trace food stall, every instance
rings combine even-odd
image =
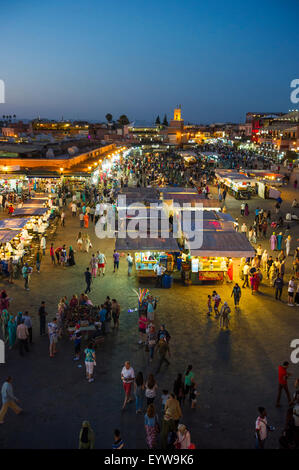
[[[222,187],[226,189],[228,193],[232,195],[237,199],[250,199],[252,192],[255,192],[255,181],[248,177],[237,172],[226,172],[228,171],[216,171],[215,175],[217,179],[222,186]]]
[[[189,277],[193,284],[200,284],[205,281],[216,281],[223,282],[225,279],[232,282],[234,270],[237,273],[237,265],[241,258],[254,257],[255,251],[244,234],[239,233],[234,230],[204,230],[202,246],[197,248],[188,248],[188,242],[185,243],[186,251],[183,262],[188,265]]]
[[[157,264],[161,263],[165,269],[165,273],[169,274],[173,272],[175,264],[176,256],[180,254],[180,250],[177,241],[173,238],[133,238],[126,237],[128,238],[117,238],[115,246],[116,250],[124,253],[125,257],[127,253],[131,253],[135,262],[136,277],[141,278],[156,278],[156,273],[154,269]]]

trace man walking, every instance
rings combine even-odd
[[[274,281],[275,293],[275,299],[277,300],[281,300],[282,291],[283,285],[283,280],[280,274],[278,273],[276,280]]]
[[[165,337],[164,337],[160,339],[158,343],[158,352],[160,357],[160,361],[157,370],[156,374],[157,373],[159,372],[163,362],[166,362],[168,366],[170,363],[166,357],[167,352],[170,358],[170,352],[169,345]]]
[[[24,323],[24,319],[22,319],[20,324],[17,327],[16,335],[17,335],[19,346],[19,352],[22,357],[24,355],[23,350],[24,348],[26,352],[29,352],[28,344],[28,340],[29,334],[28,330],[25,324]]]
[[[55,244],[51,243],[50,251],[51,261],[52,259],[52,264],[54,265],[56,264],[55,259],[55,254],[54,245]]]
[[[85,293],[91,292],[91,288],[90,287],[92,278],[91,274],[89,270],[89,267],[87,267],[85,272],[84,275],[85,275],[86,287]]]
[[[25,312],[23,316],[24,323],[28,330],[29,336],[29,341],[31,345],[32,343],[32,324],[31,317],[29,315],[28,311],[25,311]]]
[[[133,259],[131,255],[130,254],[129,252],[127,257],[128,269],[128,276],[131,276],[133,264]]]
[[[155,271],[157,277],[156,282],[156,287],[162,287],[162,278],[165,271],[165,268],[159,263],[154,267],[154,271]]]
[[[22,269],[22,273],[24,280],[24,286],[25,290],[29,291],[29,268],[28,263],[25,263],[25,264]]]
[[[246,263],[243,268],[244,282],[242,287],[245,288],[245,287],[249,287],[249,277],[250,267],[248,263]]]
[[[46,323],[46,317],[47,313],[45,310],[45,303],[43,300],[39,309],[38,314],[40,318],[40,336],[42,336],[46,334],[46,329],[45,331]]]
[[[276,407],[280,407],[280,402],[281,394],[282,390],[284,390],[287,396],[289,404],[292,402],[288,387],[287,381],[288,377],[292,375],[292,374],[287,372],[287,370],[289,366],[289,362],[285,361],[283,364],[278,367],[278,392],[276,402]]]
[[[0,424],[4,424],[4,418],[6,414],[9,407],[17,414],[20,414],[23,410],[14,402],[19,401],[14,395],[12,385],[12,378],[13,377],[9,376],[4,383],[1,390],[2,398],[2,407],[0,411]]]
[[[120,256],[118,252],[116,251],[118,250],[114,250],[113,256],[114,264],[114,269],[113,273],[115,273],[116,268],[118,271],[119,267],[119,258]]]

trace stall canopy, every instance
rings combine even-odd
[[[44,205],[46,201],[43,199],[28,199],[24,204],[24,206],[29,206],[40,207],[44,207]]]
[[[169,252],[180,252],[180,250],[177,241],[173,238],[137,238],[133,239],[128,237],[124,239],[118,238],[117,237],[115,246],[116,250],[126,252],[132,251],[137,252],[146,251]]]
[[[9,242],[16,236],[16,232],[13,230],[1,230],[0,233],[0,243],[5,243]]]
[[[14,218],[4,219],[0,220],[0,230],[6,229],[13,230],[19,230],[23,228],[27,223],[30,219],[30,217],[25,217],[27,218]]]
[[[44,214],[50,209],[46,208],[38,208],[27,206],[24,205],[22,208],[17,208],[12,215],[15,216],[20,216],[24,215],[25,216],[39,216]]]
[[[190,249],[191,256],[212,257],[233,257],[231,258],[252,257],[256,252],[247,239],[245,235],[234,231],[203,231],[203,241],[202,246],[198,249]]]

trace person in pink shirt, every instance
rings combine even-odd
[[[138,342],[138,344],[141,344],[146,342],[146,329],[148,321],[147,316],[146,318],[145,314],[141,314],[138,321],[139,331],[140,338]]]

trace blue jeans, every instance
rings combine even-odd
[[[136,411],[141,410],[142,410],[143,404],[143,399],[142,397],[136,396]]]
[[[155,346],[149,346],[150,359],[153,359],[154,352]]]

